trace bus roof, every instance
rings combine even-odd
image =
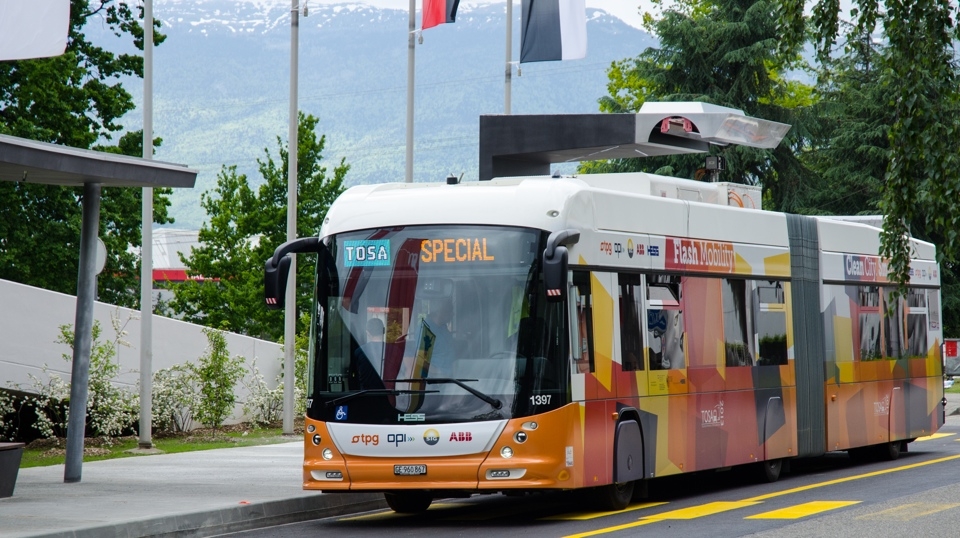
[[[572,228],[583,231],[636,233],[787,247],[789,242],[785,214],[760,210],[760,188],[724,183],[708,183],[637,172],[556,177],[544,176],[514,177],[452,185],[437,183],[392,183],[356,186],[345,192],[331,207],[321,231],[322,236],[363,229],[418,225],[494,225],[533,228],[550,232]],[[848,222],[818,217],[822,250],[877,256],[879,252],[878,228],[855,222]],[[914,259],[935,260],[935,250],[932,244],[913,239]]]

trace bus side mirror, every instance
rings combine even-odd
[[[326,246],[316,236],[289,241],[279,246],[275,251],[272,257],[265,262],[264,283],[264,297],[267,308],[272,309],[280,309],[284,307],[288,277],[292,261],[291,254],[306,252],[319,253],[326,250]]]
[[[291,264],[291,255],[287,254],[280,259],[278,264],[274,267],[272,258],[267,260],[265,264],[264,286],[265,292],[265,303],[268,309],[282,309],[285,304],[285,296],[289,272]]]
[[[565,298],[567,286],[566,282],[567,278],[568,252],[567,248],[563,246],[559,246],[554,249],[553,256],[548,257],[547,252],[544,252],[543,261],[543,275],[546,292],[546,298],[548,302],[560,302]]]
[[[546,297],[549,302],[559,302],[565,298],[567,285],[566,279],[567,275],[568,255],[567,245],[577,244],[580,237],[580,232],[574,229],[553,231],[548,238],[546,247],[543,253],[542,263],[543,269],[543,277],[546,293]]]

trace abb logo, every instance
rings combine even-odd
[[[450,442],[465,442],[472,441],[472,432],[452,432],[449,439]]]

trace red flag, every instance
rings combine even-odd
[[[460,0],[423,0],[422,16],[421,25],[423,30],[442,24],[455,22],[456,13]]]

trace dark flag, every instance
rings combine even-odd
[[[522,25],[520,63],[579,59],[585,57],[587,44],[585,0],[522,0]]]

